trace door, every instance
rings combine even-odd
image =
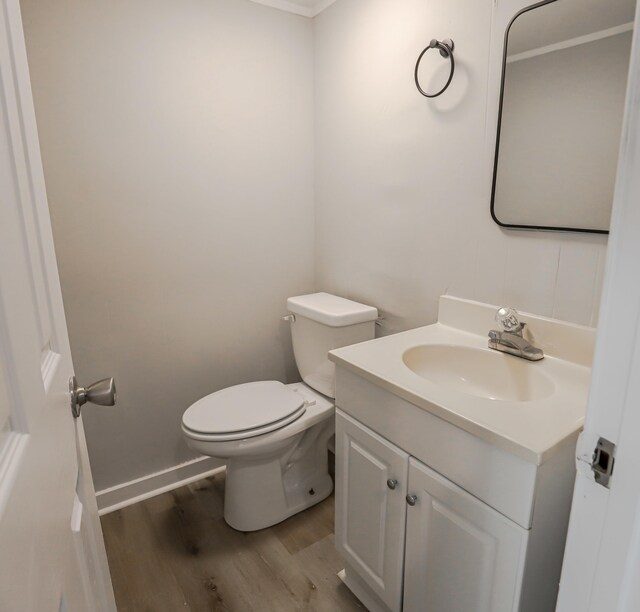
[[[640,608],[640,385],[640,56],[637,33],[640,27],[640,12],[636,11],[626,103],[601,308],[585,424],[577,449],[577,473],[557,606],[558,612],[637,612]],[[613,470],[608,488],[596,482],[590,464],[598,441],[601,437],[615,444]]]
[[[404,612],[510,612],[518,609],[528,532],[412,457],[409,462],[409,488],[407,524],[404,588]]]
[[[384,439],[338,410],[336,420],[336,547],[358,574],[393,612],[401,610],[406,504],[408,455]]]
[[[35,122],[18,0],[0,0],[0,471],[0,609],[10,611],[59,611],[115,610],[85,446],[81,420],[71,416],[68,381],[73,371],[58,279]]]

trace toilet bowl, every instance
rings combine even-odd
[[[189,428],[193,421],[186,413],[183,419],[182,430],[190,447],[203,454],[222,459],[226,462],[226,481],[224,507],[224,518],[229,525],[240,531],[252,531],[273,525],[323,500],[332,492],[333,483],[328,471],[327,443],[334,433],[334,403],[302,383],[286,385],[276,381],[265,381],[228,388],[225,392],[232,391],[238,410],[230,413],[237,415],[245,405],[242,401],[253,400],[256,391],[266,391],[274,398],[279,395],[292,406],[298,403],[289,421],[285,416],[284,422],[269,423],[269,411],[265,405],[264,424],[257,420],[255,428],[233,432],[205,433]],[[200,400],[202,407],[220,400],[215,393]],[[212,424],[207,429],[226,429]],[[221,400],[229,403],[232,398],[226,397]],[[232,417],[226,422],[232,426]]]
[[[323,500],[332,492],[333,482],[328,472],[328,443],[334,433],[335,369],[326,357],[329,350],[373,338],[377,309],[324,293],[289,298],[287,304],[290,315],[294,353],[303,382],[286,385],[278,381],[257,381],[229,387],[203,397],[187,409],[182,418],[182,430],[188,445],[202,454],[221,459],[226,463],[224,518],[231,527],[241,531],[253,531],[271,526]]]

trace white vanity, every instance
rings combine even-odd
[[[336,544],[347,564],[340,577],[372,612],[393,611],[473,612],[554,611],[575,474],[575,444],[584,419],[595,330],[533,315],[523,315],[527,339],[545,351],[544,360],[531,362],[487,348],[487,332],[495,327],[493,306],[443,295],[436,324],[332,351],[329,358],[336,364]]]

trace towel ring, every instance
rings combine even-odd
[[[415,84],[419,92],[424,96],[428,98],[434,98],[442,94],[447,89],[451,82],[455,71],[455,63],[453,54],[454,46],[454,42],[450,39],[443,39],[441,42],[436,39],[432,39],[429,44],[420,54],[417,60],[414,73]],[[436,93],[430,94],[423,90],[419,82],[418,73],[420,63],[427,50],[438,48],[441,56],[450,60],[450,75],[444,87]]]

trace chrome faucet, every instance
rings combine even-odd
[[[509,307],[502,307],[496,312],[495,319],[502,331],[495,330],[491,330],[488,335],[489,339],[488,344],[489,348],[503,352],[522,358],[533,361],[543,360],[544,354],[540,348],[535,347],[523,338],[523,330],[526,324],[519,321],[517,311]]]

